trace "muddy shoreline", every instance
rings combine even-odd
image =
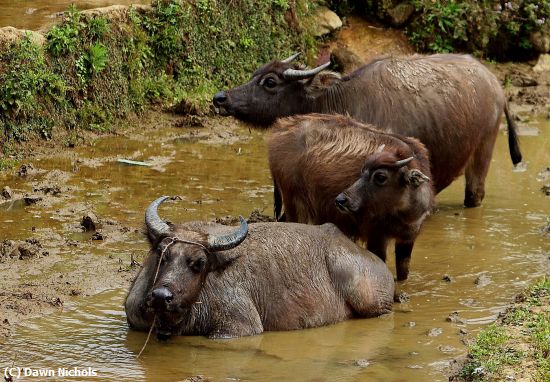
[[[102,271],[83,274],[80,269],[64,272],[46,272],[64,259],[58,252],[64,252],[62,248],[88,248],[100,243],[104,245],[127,240],[130,235],[141,238],[141,226],[126,227],[115,221],[102,221],[100,229],[91,231],[87,240],[67,241],[60,237],[47,237],[52,233],[43,231],[29,232],[29,237],[18,240],[8,237],[2,238],[3,249],[0,253],[0,291],[0,335],[9,336],[13,329],[21,320],[63,309],[64,303],[77,301],[81,298],[106,289],[127,287],[136,272],[140,259],[134,259],[127,256],[117,257],[95,256],[94,266]],[[67,183],[72,175],[54,170],[46,171],[40,168],[40,162],[46,161],[53,156],[61,156],[74,163],[74,172],[79,172],[79,166],[99,166],[101,162],[94,163],[79,159],[74,149],[64,147],[62,139],[55,141],[33,141],[23,143],[20,150],[26,154],[19,167],[8,171],[4,181],[18,178],[23,184],[9,199],[5,198],[0,207],[6,210],[11,203],[21,203],[39,208],[64,198],[68,199],[67,213],[75,216],[73,232],[86,232],[80,221],[93,206],[70,205],[72,188]],[[126,128],[117,131],[117,135],[139,140],[143,130],[160,130],[167,126],[180,127],[183,138],[209,140],[214,144],[226,144],[236,140],[235,125],[232,120],[218,117],[201,117],[201,126],[189,126],[184,123],[190,119],[169,112],[169,111],[150,111],[144,116],[129,123]],[[512,76],[514,82],[527,78],[534,78],[538,85],[525,87],[507,87],[512,110],[522,114],[540,114],[544,117],[550,117],[550,98],[547,85],[542,78],[533,75],[528,64],[505,64],[492,66],[500,77]],[[96,139],[104,139],[105,135],[90,134],[84,139],[92,146]],[[83,265],[89,263],[89,259],[85,254],[70,261]],[[24,274],[40,274],[39,281],[27,282]],[[21,255],[21,249],[27,248],[28,255]],[[525,117],[519,117],[520,130]],[[175,137],[166,135],[166,142]],[[102,161],[115,159],[103,157]]]
[[[245,128],[230,118],[223,118],[211,115],[203,116],[178,115],[166,110],[149,110],[144,115],[124,121],[124,126],[111,135],[85,132],[77,147],[67,147],[65,137],[59,133],[54,141],[35,140],[22,143],[14,159],[19,163],[16,167],[0,174],[0,189],[7,185],[12,191],[10,198],[0,196],[0,214],[5,210],[19,208],[35,215],[38,222],[29,226],[24,236],[13,236],[4,231],[0,241],[0,341],[9,345],[9,338],[19,324],[32,317],[50,314],[86,300],[87,297],[108,289],[127,289],[147,251],[146,241],[142,234],[142,223],[141,219],[117,220],[104,210],[98,210],[94,188],[109,186],[90,182],[88,190],[72,182],[73,175],[98,169],[121,158],[140,160],[140,157],[127,157],[123,150],[108,155],[101,151],[101,141],[115,139],[136,141],[145,147],[150,131],[170,152],[174,140],[200,141],[217,147],[247,140],[257,129],[252,126]],[[531,71],[534,63],[513,63],[499,64],[487,63],[504,85],[509,98],[511,109],[517,120],[521,136],[537,134],[527,123],[534,118],[550,119],[550,75]],[[42,211],[52,207],[56,208],[58,230],[41,227]],[[168,153],[155,159],[151,165],[160,173],[171,159]],[[271,212],[260,205],[250,205],[250,211],[259,208],[254,218],[263,219]],[[82,146],[98,152],[97,158],[83,158],[79,150]],[[338,39],[340,46],[353,51],[354,43],[344,39]],[[233,217],[216,216],[225,223],[233,224]],[[76,201],[76,194],[88,194],[85,202]],[[108,204],[118,209],[125,209],[121,201]],[[82,220],[91,214],[94,227]],[[64,163],[64,171],[50,162]],[[197,204],[212,202],[197,198]],[[142,211],[130,211],[141,217]]]

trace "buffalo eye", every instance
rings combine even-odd
[[[206,261],[204,258],[200,258],[195,260],[189,259],[188,260],[188,267],[195,273],[199,273],[203,271],[205,267],[206,263]]]
[[[272,89],[276,87],[277,86],[277,82],[274,78],[270,77],[266,77],[262,82],[263,86],[264,86],[267,88]]]
[[[377,171],[373,174],[372,178],[377,185],[384,185],[387,181],[388,177],[386,173],[383,171]]]

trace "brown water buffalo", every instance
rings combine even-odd
[[[440,54],[428,56],[417,55],[403,58],[389,57],[376,59],[346,76],[324,70],[326,64],[312,70],[299,70],[290,62],[295,56],[283,61],[274,61],[265,65],[256,71],[249,82],[230,90],[218,92],[212,101],[221,114],[232,115],[240,119],[262,124],[271,124],[278,118],[297,114],[324,113],[348,115],[362,122],[373,124],[386,131],[417,138],[425,144],[430,153],[433,181],[436,194],[444,189],[457,177],[465,172],[466,183],[464,204],[468,207],[479,206],[484,196],[484,185],[503,111],[508,124],[508,141],[512,162],[516,164],[522,161],[515,126],[510,116],[503,89],[495,76],[477,60],[468,55]]]
[[[430,165],[426,148],[415,139],[383,132],[358,122],[349,117],[323,114],[310,114],[279,119],[274,125],[268,141],[269,164],[275,188],[275,216],[280,220],[281,196],[285,212],[285,221],[314,224],[333,223],[349,237],[366,241],[368,249],[385,261],[388,240],[395,237],[396,268],[398,281],[408,277],[410,258],[413,246],[422,224],[434,207],[434,195],[430,179]]]
[[[253,335],[265,331],[301,329],[331,324],[355,317],[372,317],[391,311],[394,291],[394,280],[383,262],[374,255],[358,247],[331,224],[312,226],[299,224],[267,223],[248,224],[241,216],[241,226],[237,229],[212,223],[196,222],[174,225],[165,223],[158,215],[157,208],[167,197],[160,197],[148,207],[145,218],[151,251],[130,288],[125,304],[128,323],[133,329],[147,331],[154,323],[158,339],[163,339],[173,335],[206,335],[213,338]]]

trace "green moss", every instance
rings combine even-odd
[[[291,0],[242,0],[232,1],[200,0],[193,2],[178,0],[153,0],[152,9],[130,8],[128,12],[115,15],[116,21],[111,21],[109,14],[100,16],[80,12],[74,7],[69,8],[62,23],[53,27],[47,33],[44,48],[33,44],[28,36],[0,51],[0,122],[1,145],[5,146],[8,141],[26,139],[31,133],[51,137],[55,132],[54,126],[71,130],[78,136],[78,129],[109,130],[116,118],[122,118],[131,113],[139,113],[152,104],[168,105],[186,98],[206,109],[216,91],[245,81],[258,66],[277,57],[283,57],[297,50],[306,51],[314,44],[301,28],[289,27],[284,17],[287,12],[302,13],[304,9]]]
[[[12,159],[6,159],[0,158],[0,171],[8,170],[13,168],[17,165],[17,161],[16,161]]]
[[[533,286],[518,298],[519,303],[509,309],[501,321],[491,325],[479,334],[475,343],[469,349],[468,360],[459,375],[469,381],[482,381],[505,380],[505,367],[516,366],[521,373],[530,372],[532,378],[537,381],[550,381],[550,318],[549,313],[550,291],[550,280],[545,279]],[[526,364],[535,363],[535,367],[526,368],[521,366],[522,362]]]

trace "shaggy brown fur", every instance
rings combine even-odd
[[[284,71],[291,67],[291,63],[271,62],[255,72],[251,81],[233,89],[218,93],[214,99],[215,104],[223,114],[229,114],[241,119],[267,125],[273,123],[277,118],[299,114],[322,113],[349,115],[359,121],[372,124],[386,131],[417,138],[425,144],[430,153],[433,183],[437,194],[465,171],[466,183],[464,204],[468,207],[479,206],[484,196],[484,185],[502,115],[506,115],[510,153],[514,165],[521,161],[515,126],[509,114],[503,90],[497,78],[477,60],[467,55],[441,54],[432,56],[386,57],[377,59],[346,76],[340,77],[330,72],[322,71],[311,78],[298,80],[285,77]],[[267,88],[263,80],[268,77],[272,78]]]
[[[427,149],[415,139],[385,133],[344,116],[312,114],[281,119],[274,126],[268,142],[269,164],[275,187],[275,214],[279,219],[281,210],[280,201],[282,196],[286,221],[313,224],[334,223],[349,237],[366,241],[368,249],[385,260],[388,239],[397,238],[396,247],[398,279],[406,279],[408,272],[408,263],[414,241],[425,218],[433,208],[433,190],[430,182],[421,180],[415,184],[410,176],[412,170],[421,172],[426,178],[430,178],[430,166]],[[347,190],[364,176],[369,176],[379,168],[383,169],[392,180],[379,189],[373,186],[364,185],[361,190]],[[345,214],[336,207],[336,199],[345,189],[353,198],[357,208],[348,208]],[[403,166],[395,166],[396,161],[412,157],[412,161]],[[367,191],[370,200],[364,200]]]

